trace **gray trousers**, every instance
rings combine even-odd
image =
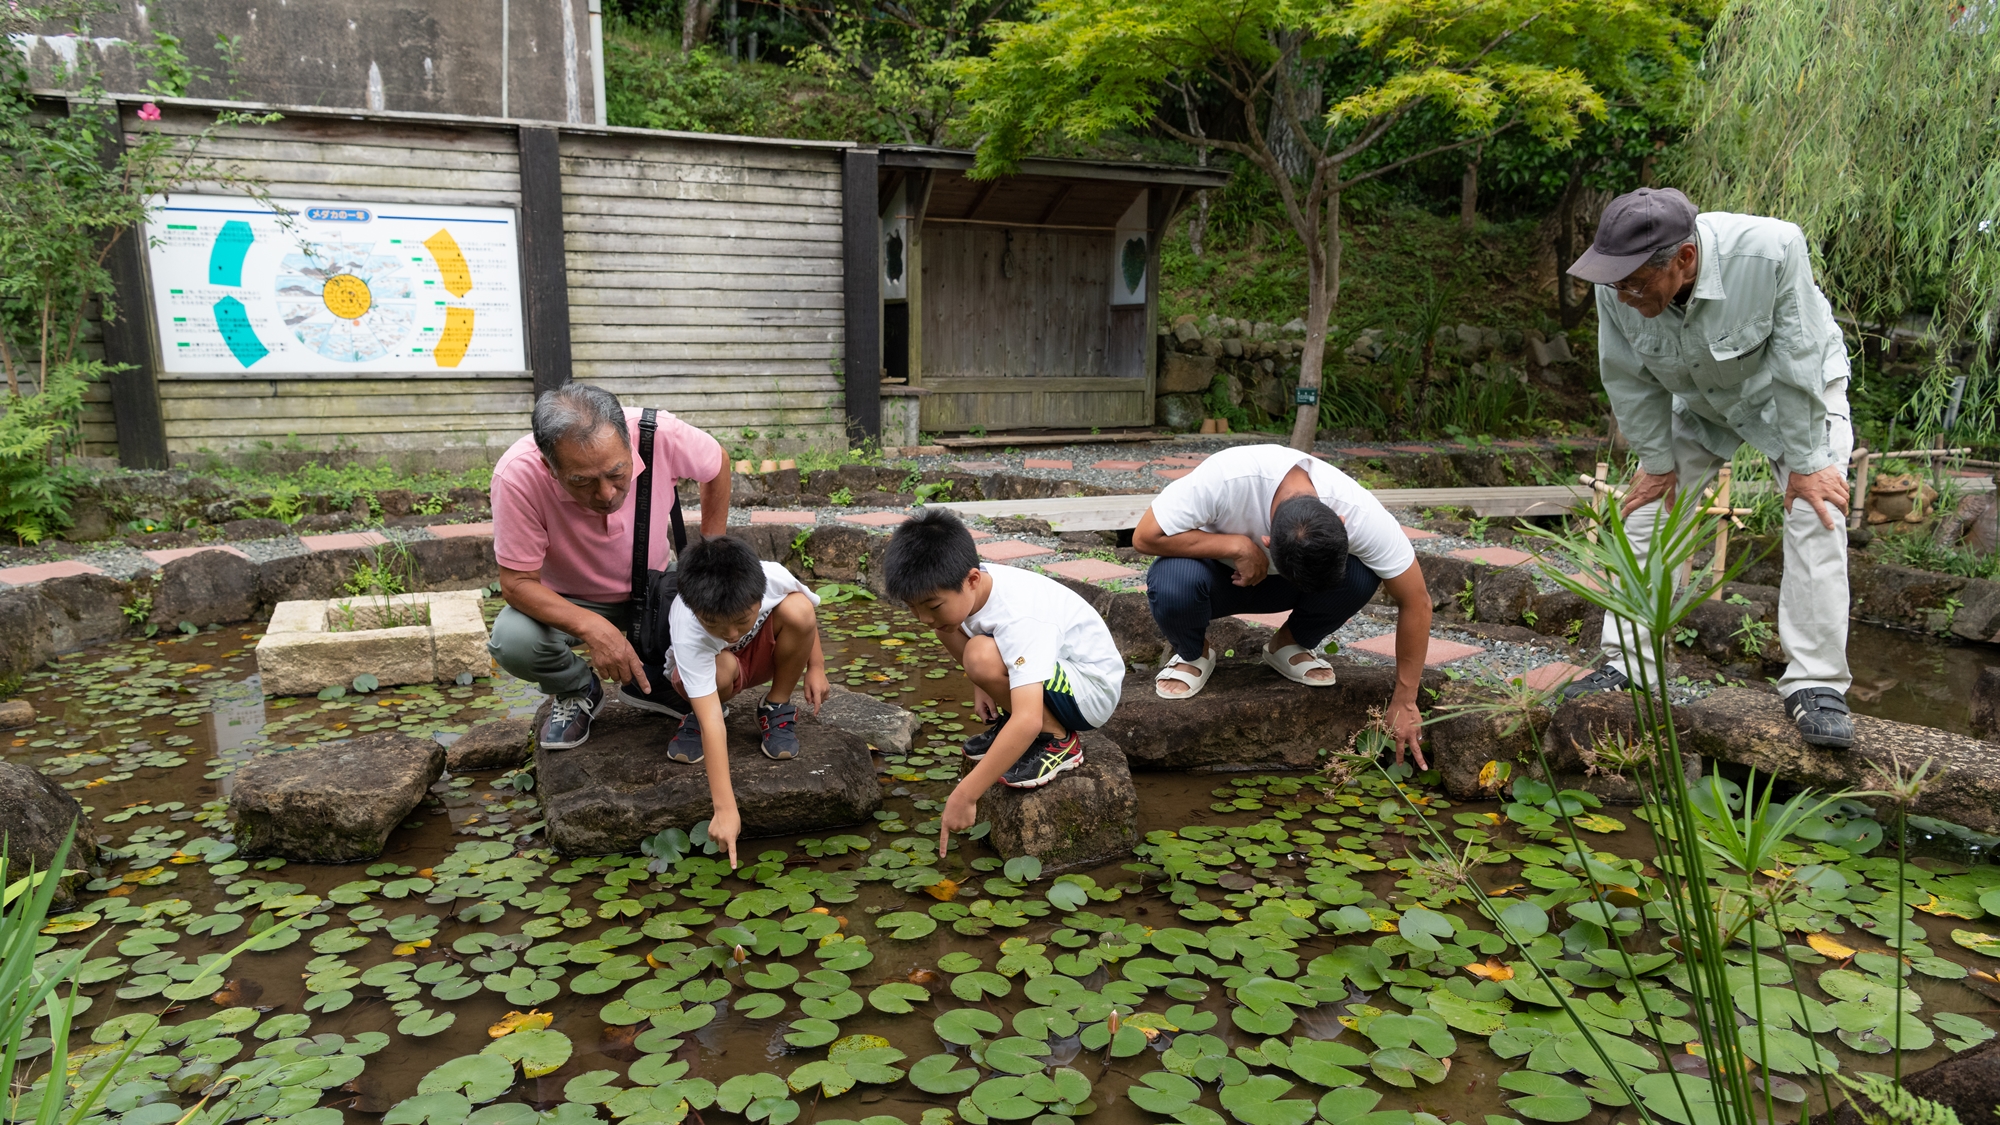
[[[545,624],[509,606],[502,609],[492,627],[487,649],[498,665],[513,676],[536,683],[547,694],[560,696],[588,691],[593,673],[588,662],[572,650],[582,639]],[[570,603],[597,614],[623,631],[629,621],[629,610],[625,604],[612,605],[565,597]]]
[[[1776,686],[1781,696],[1808,687],[1828,687],[1845,694],[1852,681],[1846,652],[1849,618],[1849,594],[1845,521],[1837,517],[1835,529],[1828,530],[1803,499],[1786,508],[1783,533],[1784,572],[1780,590],[1777,633],[1789,663]],[[1699,443],[1676,410],[1673,431],[1678,487],[1682,492],[1710,487],[1726,459]],[[1636,660],[1650,661],[1650,634],[1630,622],[1607,615],[1602,629],[1602,647],[1609,662],[1636,679]],[[1854,444],[1844,378],[1828,388],[1826,395],[1828,440],[1838,468],[1846,466]],[[1635,510],[1627,519],[1627,534],[1643,559],[1662,509],[1658,501]],[[1791,476],[1781,461],[1773,461],[1774,488],[1782,494]],[[1659,670],[1648,668],[1649,683],[1660,684]]]

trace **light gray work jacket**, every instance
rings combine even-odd
[[[1697,216],[1698,274],[1685,311],[1670,308],[1650,320],[1619,301],[1613,286],[1596,286],[1601,376],[1620,427],[1648,473],[1673,471],[1672,422],[1677,409],[1705,447],[1726,458],[1744,441],[1796,473],[1813,473],[1837,462],[1828,440],[1824,395],[1830,383],[1850,377],[1844,340],[1827,300],[1814,282],[1805,236],[1797,225],[1778,219],[1713,211]]]

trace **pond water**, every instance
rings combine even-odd
[[[1902,722],[1926,725],[1971,736],[1969,703],[1974,684],[1983,668],[2000,662],[2000,653],[1994,646],[1941,640],[1917,633],[1854,622],[1850,630],[1849,655],[1854,682],[1848,698],[1855,712]]]
[[[537,803],[517,774],[447,778],[394,834],[378,864],[323,866],[235,858],[222,812],[232,769],[260,748],[386,728],[448,737],[483,716],[532,710],[535,691],[511,680],[381,690],[333,699],[265,699],[254,678],[255,629],[237,628],[79,652],[27,685],[41,721],[4,741],[9,761],[33,763],[76,791],[119,856],[48,940],[52,956],[94,942],[79,1039],[93,1055],[76,1077],[93,1080],[149,1015],[167,1014],[121,1071],[112,1121],[172,1123],[217,1074],[241,1073],[234,1119],[324,1125],[342,1122],[809,1122],[1150,1125],[1439,1125],[1439,1121],[1610,1121],[1622,1096],[1529,962],[1469,905],[1468,879],[1505,903],[1537,902],[1551,921],[1533,950],[1636,1083],[1704,1065],[1670,963],[1633,985],[1585,960],[1605,943],[1577,874],[1617,874],[1606,923],[1639,925],[1638,948],[1659,949],[1660,927],[1634,909],[1656,890],[1652,843],[1635,809],[1604,809],[1577,819],[1592,869],[1534,803],[1453,803],[1374,774],[1340,785],[1319,775],[1140,775],[1140,860],[1054,881],[1002,863],[977,839],[936,857],[936,814],[960,767],[955,743],[975,729],[969,686],[911,617],[853,599],[824,608],[828,661],[835,680],[900,701],[926,720],[917,753],[880,762],[888,798],[876,824],[748,845],[740,872],[698,853],[673,863],[636,856],[566,860],[540,848]],[[1773,1028],[1774,1093],[1825,1105],[1818,1069],[1888,1070],[1899,1002],[1906,1069],[1922,1068],[1990,1036],[1999,938],[1981,934],[1982,898],[2000,912],[2000,869],[1928,859],[1900,865],[1864,822],[1834,817],[1777,857],[1816,889],[1784,906],[1785,938],[1757,959],[1737,949],[1738,1022]],[[288,944],[203,963],[284,917],[301,927]],[[1427,851],[1422,817],[1456,847],[1488,848],[1484,863]],[[1638,1026],[1648,1008],[1664,1019],[1665,1052]],[[511,1012],[534,1015],[521,1031],[492,1035]],[[1901,918],[1904,960],[1888,954]]]

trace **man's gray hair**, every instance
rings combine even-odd
[[[1658,250],[1646,261],[1645,266],[1649,268],[1659,268],[1665,266],[1675,258],[1683,247],[1698,245],[1696,237],[1691,237],[1675,245]]]
[[[561,441],[587,441],[605,427],[615,427],[622,435],[627,427],[622,405],[611,392],[592,384],[569,383],[545,392],[538,397],[532,411],[532,436],[543,457],[552,465],[556,463],[555,447]]]

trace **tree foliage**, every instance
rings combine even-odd
[[[1501,0],[1476,6],[1442,0],[1351,0],[1306,4],[1290,0],[1043,0],[1028,21],[1001,25],[991,55],[961,63],[971,130],[982,137],[977,175],[1004,174],[1041,141],[1058,137],[1086,143],[1112,130],[1161,130],[1185,143],[1234,153],[1274,181],[1287,218],[1306,249],[1309,293],[1301,385],[1318,387],[1330,315],[1339,295],[1341,193],[1417,162],[1516,130],[1548,145],[1568,145],[1587,120],[1605,116],[1607,92],[1621,93],[1643,83],[1642,64],[1673,82],[1688,72],[1685,45],[1697,35],[1679,5],[1659,0]],[[1220,92],[1234,119],[1205,130],[1165,112],[1169,98],[1192,87]],[[1447,128],[1383,160],[1383,142],[1425,107],[1448,122]],[[1300,411],[1292,444],[1308,448],[1315,431],[1315,411]]]
[[[1799,224],[1821,255],[1820,281],[1839,312],[1878,326],[1914,311],[1930,311],[1939,364],[1919,404],[1920,416],[1937,423],[1952,379],[1942,365],[1956,342],[1971,334],[1981,343],[1981,367],[1989,359],[1996,296],[2000,296],[2000,247],[1988,226],[2000,213],[2000,136],[1992,128],[2000,97],[2000,25],[1990,4],[1940,4],[1925,0],[1772,0],[1733,6],[1716,25],[1687,140],[1670,154],[1669,172],[1702,208],[1774,215]]]

